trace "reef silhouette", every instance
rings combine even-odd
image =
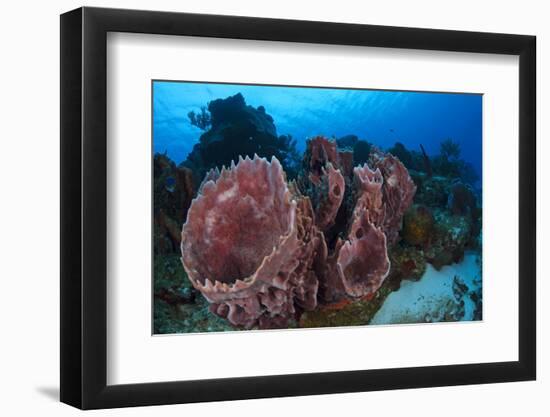
[[[268,114],[263,106],[255,108],[247,104],[241,93],[222,99],[217,99],[209,102],[207,108],[202,107],[200,113],[190,112],[188,116],[191,123],[204,131],[183,165],[193,171],[197,183],[201,182],[203,177],[210,169],[227,164],[241,156],[247,156],[252,157],[256,154],[262,157],[268,157],[275,156],[289,169],[298,157],[296,150],[296,141],[287,135],[278,136],[273,118]]]

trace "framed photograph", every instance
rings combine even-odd
[[[86,409],[532,380],[536,378],[535,37],[531,36],[84,7],[61,15],[61,402]]]

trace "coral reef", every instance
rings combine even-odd
[[[199,142],[179,167],[165,154],[154,154],[154,333],[202,332],[254,329],[337,326],[481,319],[482,305],[480,255],[481,241],[481,195],[472,166],[460,158],[460,145],[450,140],[443,141],[438,155],[427,154],[434,146],[428,140],[416,150],[408,149],[401,141],[383,150],[353,134],[334,139],[316,135],[305,142],[305,151],[299,156],[294,138],[288,135],[278,136],[274,121],[264,108],[247,105],[242,94],[216,100],[187,115],[190,123],[201,131]]]
[[[270,162],[255,155],[253,159],[241,157],[227,169],[209,171],[189,209],[181,236],[182,263],[193,286],[211,303],[209,310],[236,326],[247,328],[287,327],[290,321],[298,319],[303,312],[315,309],[319,302],[330,303],[373,296],[383,283],[390,271],[387,243],[388,233],[395,242],[401,223],[401,218],[412,201],[415,189],[405,167],[394,157],[377,151],[374,171],[367,164],[351,169],[349,151],[338,150],[336,142],[318,136],[309,142],[304,162],[308,174],[301,177],[302,189],[294,182],[288,184],[282,166],[274,156]],[[338,212],[351,213],[348,222],[335,222]],[[346,202],[353,210],[342,205],[346,193],[355,197]],[[327,243],[327,236],[337,236],[334,244]]]

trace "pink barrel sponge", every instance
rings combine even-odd
[[[372,296],[380,287],[391,270],[387,246],[397,241],[403,215],[410,206],[416,189],[405,167],[397,158],[374,149],[368,164],[350,169],[353,158],[337,150],[336,142],[317,136],[308,143],[308,155],[304,162],[306,171],[300,188],[300,181],[287,182],[282,166],[274,156],[270,161],[258,157],[241,159],[229,167],[207,173],[196,197],[191,203],[181,235],[182,263],[192,284],[210,303],[210,310],[236,326],[246,328],[286,328],[291,319],[298,319],[302,312],[315,309],[318,304]]]
[[[322,168],[318,184],[319,192],[323,197],[316,212],[316,225],[323,231],[329,229],[333,224],[344,197],[345,185],[345,181],[343,176],[339,170],[334,168],[332,164],[329,162],[326,167]]]
[[[385,235],[381,228],[385,217],[385,209],[382,192],[383,178],[379,169],[373,171],[366,164],[354,168],[354,189],[356,199],[349,228],[345,235],[345,239],[338,239],[334,249],[328,259],[326,273],[321,284],[321,296],[326,303],[336,301],[343,297],[354,298],[369,296],[379,289],[390,270],[390,263],[387,252],[387,243]]]
[[[355,211],[354,218],[347,240],[343,244],[339,251],[336,264],[336,269],[346,295],[353,297],[362,297],[372,295],[379,289],[390,270],[390,261],[387,254],[386,237],[384,233],[370,221],[368,209]]]
[[[228,319],[232,324],[248,328],[253,326],[270,327],[271,323],[282,326],[295,312],[296,303],[307,309],[316,307],[317,280],[310,269],[319,241],[319,236],[312,229],[314,221],[305,219],[310,214],[292,197],[279,161],[274,157],[271,162],[256,157],[241,159],[229,169],[222,169],[216,181],[209,180],[202,185],[201,192],[191,205],[186,222],[183,227],[181,249],[183,265],[194,287],[200,291],[210,303],[212,312]],[[295,271],[300,271],[300,277],[295,277]]]
[[[385,218],[382,227],[388,239],[388,243],[393,244],[398,240],[398,234],[401,229],[403,215],[411,207],[416,190],[416,187],[409,174],[405,166],[394,156],[388,153],[385,153],[375,148],[371,153],[369,157],[369,165],[374,169],[380,170],[384,181],[382,188],[383,200],[385,208]]]

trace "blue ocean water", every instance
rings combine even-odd
[[[154,152],[165,153],[177,163],[184,161],[203,132],[189,121],[188,112],[198,110],[213,100],[241,93],[248,104],[254,107],[263,106],[268,114],[273,117],[278,135],[289,134],[296,140],[298,149],[304,151],[306,139],[318,135],[337,138],[351,134],[385,149],[400,141],[409,149],[418,151],[421,143],[429,155],[438,155],[441,141],[449,138],[460,145],[462,159],[472,164],[481,180],[482,174],[482,94],[384,91],[247,85],[153,81],[153,120]]]

